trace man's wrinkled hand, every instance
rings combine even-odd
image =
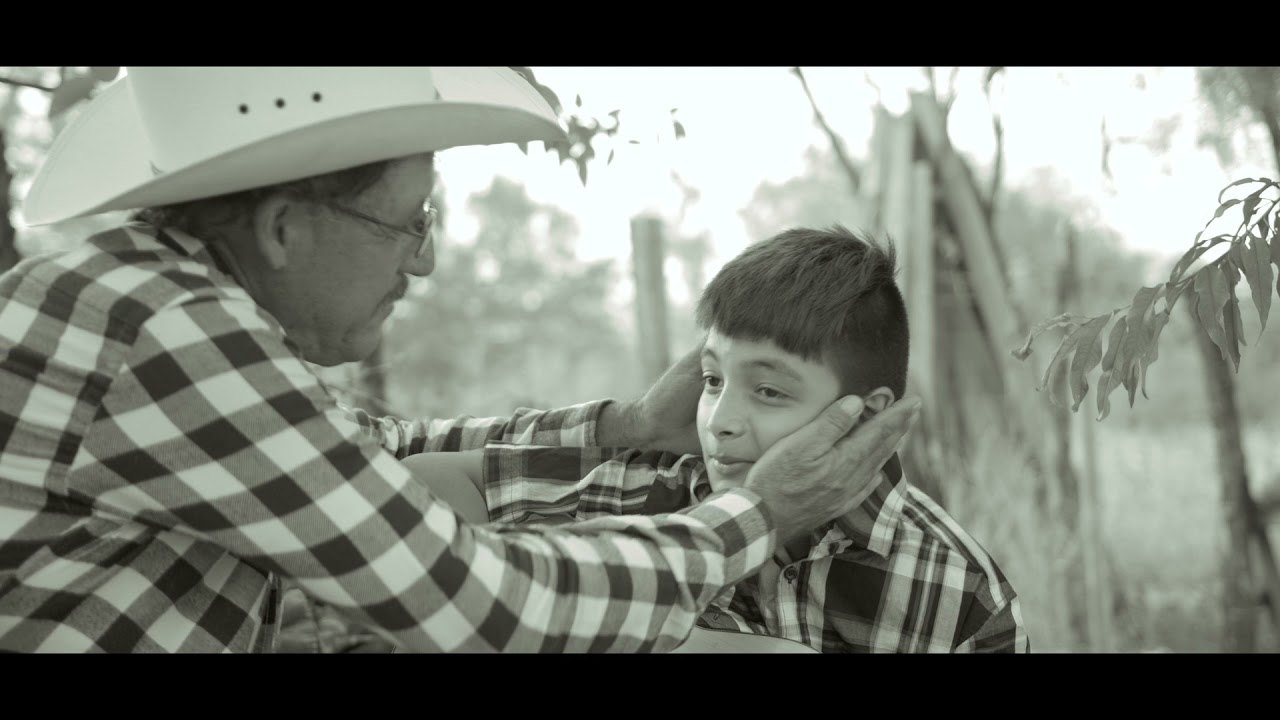
[[[682,454],[698,454],[700,450],[696,421],[698,405],[703,386],[700,355],[703,347],[701,342],[670,367],[640,399],[625,403],[612,403],[606,408],[597,431],[597,443],[602,446],[624,446],[647,450],[658,450]]]

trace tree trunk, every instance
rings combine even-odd
[[[1273,159],[1278,172],[1280,172],[1280,121],[1275,114],[1269,114],[1263,119],[1267,128],[1271,142],[1273,154]]]
[[[1185,303],[1192,318],[1193,332],[1204,364],[1207,396],[1215,441],[1221,487],[1221,505],[1227,531],[1227,540],[1222,559],[1223,652],[1255,652],[1257,594],[1254,590],[1250,570],[1250,505],[1246,464],[1240,437],[1240,427],[1235,395],[1235,383],[1228,363],[1200,324],[1190,303]]]
[[[12,182],[12,175],[4,158],[7,150],[5,126],[0,125],[0,274],[16,265],[21,259],[16,247],[16,232],[10,221]]]

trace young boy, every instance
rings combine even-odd
[[[625,449],[491,446],[480,452],[424,455],[409,462],[450,466],[458,477],[469,476],[481,493],[491,521],[511,523],[576,520],[677,511],[723,489],[743,486],[753,463],[774,443],[815,418],[830,403],[845,393],[863,397],[867,414],[877,413],[904,395],[908,357],[908,325],[902,295],[894,283],[895,255],[838,226],[828,230],[794,229],[752,246],[726,265],[705,290],[697,307],[698,324],[707,331],[703,360],[704,389],[697,412],[702,455],[681,455]],[[1029,652],[1029,643],[1015,593],[989,554],[939,506],[905,480],[895,456],[869,498],[854,511],[801,537],[779,538],[773,564],[719,596],[698,626],[795,640],[821,652]],[[466,484],[459,481],[441,490],[461,513],[482,513]]]

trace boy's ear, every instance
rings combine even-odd
[[[882,386],[873,390],[864,397],[864,416],[868,418],[884,410],[895,402],[895,396],[892,390],[887,387]]]

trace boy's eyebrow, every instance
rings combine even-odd
[[[791,368],[783,362],[779,361],[761,358],[757,358],[747,363],[748,367],[761,367],[787,376],[799,382],[803,382],[803,378]],[[704,347],[700,355],[703,358],[709,358],[714,361],[719,362],[718,358],[714,351],[710,348]]]
[[[765,359],[756,359],[748,363],[749,366],[763,367],[763,368],[786,375],[797,381],[802,381],[801,376],[783,362]]]

